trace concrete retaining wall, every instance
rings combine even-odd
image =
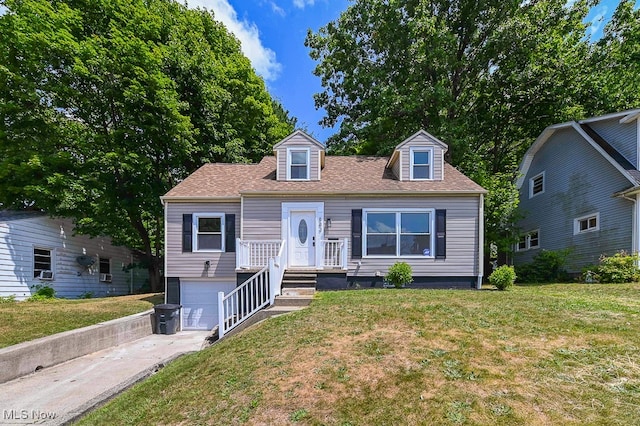
[[[114,320],[41,338],[0,349],[0,384],[34,372],[39,369],[48,367],[91,353],[150,335],[153,331],[151,319],[153,309],[145,312]]]

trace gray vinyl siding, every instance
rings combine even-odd
[[[400,165],[400,158],[393,163],[392,170],[392,172],[395,178],[399,180],[400,180],[400,172],[401,174]]]
[[[637,151],[638,147],[637,122],[635,121],[623,124],[619,123],[619,118],[598,122],[589,123],[589,126],[593,129],[611,145],[615,148],[628,160],[636,167],[638,167]]]
[[[87,236],[73,235],[73,223],[66,219],[52,219],[45,216],[0,222],[0,296],[14,295],[19,300],[29,297],[35,290],[33,286],[46,285],[55,289],[57,297],[76,298],[87,293],[92,293],[93,297],[100,297],[129,294],[132,286],[135,291],[145,283],[148,274],[139,270],[123,272],[123,267],[130,264],[132,260],[130,251],[124,247],[113,246],[109,238],[103,237],[91,238]],[[54,276],[53,281],[42,281],[34,277],[34,248],[52,250],[52,269]],[[110,259],[112,283],[99,282],[99,257]],[[95,258],[96,262],[91,268],[85,268],[77,263],[76,258],[81,255],[87,255]]]
[[[524,232],[539,229],[540,248],[515,253],[515,265],[531,261],[533,256],[542,249],[555,250],[569,248],[571,252],[568,268],[569,272],[580,272],[583,266],[596,263],[601,253],[611,254],[621,249],[630,251],[632,247],[632,219],[633,203],[612,195],[617,192],[629,188],[631,183],[572,128],[556,131],[536,154],[525,177],[520,193],[520,210],[526,216],[519,223],[519,228]],[[574,235],[574,219],[599,212],[601,230]],[[545,192],[529,199],[529,179],[545,171]]]
[[[312,143],[302,135],[298,134],[293,136],[287,141],[279,146],[276,151],[277,159],[277,180],[287,180],[287,148],[308,148],[310,151],[310,165],[309,174],[310,180],[320,180],[320,155],[321,149],[314,143]]]
[[[405,260],[412,266],[414,275],[439,277],[456,276],[476,276],[478,272],[478,196],[466,197],[400,197],[379,199],[334,197],[322,199],[317,197],[305,198],[244,198],[244,239],[268,240],[281,238],[281,202],[324,202],[325,218],[331,218],[331,229],[325,229],[325,238],[348,238],[349,267],[348,276],[373,276],[378,270],[385,274],[390,266],[398,260]],[[406,208],[447,209],[447,256],[444,260],[428,258],[373,258],[351,259],[351,214],[353,209],[371,209],[374,208]]]
[[[432,164],[433,170],[433,180],[443,180],[443,157],[444,153],[442,148],[432,142],[427,138],[420,135],[399,149],[401,157],[401,166],[402,180],[410,180],[411,176],[410,166],[411,168],[411,148],[433,148],[433,154]]]
[[[166,207],[166,239],[167,243],[165,256],[167,260],[166,271],[166,277],[195,278],[226,278],[235,280],[235,272],[236,254],[232,252],[182,252],[182,226],[183,214],[208,213],[235,214],[236,237],[240,236],[241,209],[239,201],[222,203],[175,203],[167,202]],[[204,265],[207,260],[210,261],[210,267],[206,270]]]

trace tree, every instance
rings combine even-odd
[[[274,113],[274,102],[240,50],[239,42],[206,10],[191,10],[170,0],[65,0],[52,2],[43,0],[4,0],[1,4],[7,7],[7,13],[0,17],[0,202],[6,208],[37,208],[54,215],[74,218],[77,232],[93,236],[108,235],[116,242],[139,250],[148,268],[153,290],[160,289],[163,224],[163,215],[159,197],[203,163],[209,161],[248,162],[257,160],[270,150],[273,143],[287,135],[293,126],[282,119],[282,112]]]
[[[328,140],[328,147],[337,153],[389,154],[397,143],[422,127],[449,143],[452,164],[489,189],[487,200],[487,240],[507,249],[513,238],[510,219],[514,217],[518,194],[513,185],[516,166],[533,139],[548,125],[583,115],[581,88],[586,77],[583,71],[589,48],[584,21],[589,9],[589,1],[542,0],[526,1],[514,0],[356,0],[337,20],[307,35],[306,43],[312,58],[318,62],[314,72],[321,78],[323,91],[315,95],[316,107],[328,111],[321,123],[326,126],[339,125],[338,132]]]

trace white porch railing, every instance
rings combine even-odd
[[[250,269],[261,268],[267,266],[269,259],[276,257],[282,248],[283,241],[279,240],[246,240],[236,239],[236,264],[237,268]]]
[[[280,289],[286,264],[286,258],[285,241],[278,241],[279,248],[275,255],[267,260],[267,265],[235,289],[226,295],[222,292],[218,292],[218,320],[219,338],[221,338],[231,330],[239,325],[258,311],[267,306],[273,304],[276,296],[282,294]]]
[[[347,269],[348,255],[347,249],[348,245],[348,239],[346,238],[339,240],[322,240],[321,242],[324,255],[323,256],[323,263],[322,267]]]

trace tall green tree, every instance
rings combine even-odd
[[[117,244],[124,244],[140,251],[148,267],[152,289],[161,287],[163,215],[159,197],[203,163],[209,161],[248,162],[257,160],[270,150],[273,143],[287,135],[294,127],[283,119],[282,111],[274,111],[274,101],[240,49],[239,42],[206,10],[191,10],[171,0],[2,0],[7,12],[0,17],[0,202],[4,208],[38,208],[52,215],[75,218],[77,232],[93,236],[108,235]]]
[[[338,19],[307,35],[306,44],[317,63],[314,73],[321,78],[323,90],[315,96],[316,107],[328,111],[321,124],[338,127],[338,132],[328,140],[329,149],[346,153],[389,154],[395,145],[421,127],[446,141],[450,147],[452,163],[490,190],[487,202],[487,219],[496,221],[487,224],[487,238],[498,238],[504,233],[507,247],[512,233],[509,224],[517,206],[517,192],[513,186],[515,166],[530,142],[545,126],[581,115],[580,92],[582,73],[589,48],[584,20],[589,10],[589,1],[543,0],[356,0]]]

